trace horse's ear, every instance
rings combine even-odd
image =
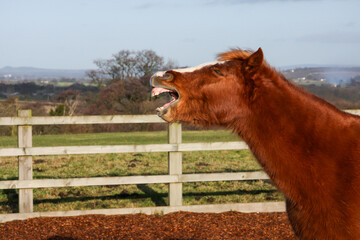
[[[245,68],[248,74],[254,74],[259,68],[263,62],[264,56],[263,58],[263,53],[261,48],[258,49],[258,50],[249,56],[246,60],[246,66]]]

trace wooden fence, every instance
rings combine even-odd
[[[182,183],[189,182],[222,181],[268,179],[267,175],[262,171],[250,172],[191,174],[182,174],[182,152],[189,151],[230,150],[248,149],[247,145],[243,142],[182,143],[181,124],[175,123],[169,124],[168,133],[168,144],[126,145],[102,146],[72,146],[50,147],[32,147],[32,125],[41,125],[82,124],[113,124],[136,123],[163,123],[165,122],[155,115],[130,115],[55,117],[31,117],[31,110],[20,110],[17,117],[0,117],[0,126],[12,125],[18,126],[18,148],[0,148],[0,156],[18,156],[19,180],[12,180],[0,181],[0,189],[19,189],[19,213],[0,214],[0,222],[44,216],[74,216],[88,214],[120,214],[141,213],[152,214],[158,212],[167,213],[175,211],[214,212],[220,212],[233,210],[244,212],[270,212],[285,211],[284,202],[248,203],[205,205],[196,205],[182,206]],[[152,184],[154,183],[169,183],[169,206],[155,207],[107,209],[48,212],[33,212],[33,188],[88,186],[134,184]],[[108,153],[136,153],[138,152],[168,152],[168,175],[162,175],[107,177],[54,179],[32,179],[32,156],[37,155],[99,154]],[[360,114],[360,110],[353,110],[349,112]]]

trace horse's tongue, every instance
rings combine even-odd
[[[165,108],[169,106],[170,104],[170,102],[165,104],[161,107]]]

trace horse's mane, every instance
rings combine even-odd
[[[217,57],[219,61],[235,60],[236,59],[240,60],[244,60],[250,56],[253,52],[254,51],[249,50],[245,50],[237,48],[232,48],[234,49],[230,49],[230,51],[218,54]]]

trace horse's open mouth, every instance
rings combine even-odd
[[[170,100],[171,101],[166,103],[162,106],[157,108],[156,111],[157,111],[159,116],[165,114],[170,105],[172,105],[178,102],[179,98],[179,96],[178,92],[172,89],[168,89],[160,87],[155,87],[152,89],[151,96],[152,97],[157,97],[157,96],[169,94],[171,98]]]

